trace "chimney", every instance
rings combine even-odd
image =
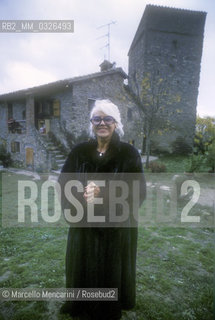
[[[115,68],[116,63],[114,62],[112,63],[107,60],[104,60],[100,65],[100,70],[101,72],[110,70]]]

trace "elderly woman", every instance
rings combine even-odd
[[[137,226],[116,228],[110,226],[99,228],[90,226],[88,227],[70,227],[68,237],[66,257],[66,288],[118,288],[118,301],[67,301],[61,308],[61,313],[68,313],[72,316],[80,316],[84,312],[88,319],[97,320],[112,320],[121,318],[122,309],[132,309],[135,305],[135,285],[137,238]],[[129,173],[138,173],[140,184],[140,197],[139,206],[145,198],[145,183],[140,155],[134,147],[127,143],[120,141],[120,137],[124,134],[119,110],[117,106],[108,100],[97,100],[90,114],[90,134],[92,139],[87,142],[82,143],[75,146],[69,155],[63,167],[61,175],[59,179],[61,186],[65,186],[65,180],[62,176],[66,173],[74,173],[80,176],[90,173],[91,179],[93,174],[120,174],[120,177],[129,175]],[[99,197],[102,193],[103,188],[96,185],[93,181],[86,186],[81,196],[81,201],[86,203],[91,202],[92,196]],[[103,211],[107,210],[104,200]],[[61,206],[65,207],[65,203]]]

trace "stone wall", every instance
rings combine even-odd
[[[61,114],[59,118],[53,118],[51,121],[51,129],[56,136],[67,149],[70,145],[67,140],[68,138],[65,133],[65,131],[71,134],[71,139],[73,138],[73,143],[77,143],[84,139],[84,140],[88,139],[89,131],[89,123],[90,109],[88,103],[88,99],[109,99],[119,107],[124,127],[125,135],[122,139],[127,142],[134,140],[135,146],[139,149],[141,149],[142,139],[141,131],[142,127],[138,110],[132,99],[128,95],[124,88],[124,80],[120,74],[116,73],[115,74],[109,75],[75,83],[71,86],[73,87],[63,92],[60,92],[50,96],[51,99],[56,99],[60,101]]]
[[[0,103],[0,122],[1,120],[0,127],[0,137],[1,139],[6,141],[8,132],[8,123],[7,125],[8,117],[7,107],[6,103]]]
[[[180,136],[186,144],[192,148],[195,128],[196,112],[200,70],[200,65],[202,52],[203,34],[205,15],[193,14],[184,10],[172,9],[167,8],[166,10],[158,8],[153,9],[153,13],[147,12],[141,23],[143,29],[139,28],[138,36],[132,45],[129,54],[129,85],[137,95],[139,90],[140,98],[145,89],[142,81],[147,77],[152,78],[151,87],[147,88],[149,96],[152,94],[154,87],[159,87],[160,80],[162,81],[160,99],[159,98],[160,110],[157,114],[157,118],[162,120],[162,125],[167,124],[165,129],[158,130],[160,134],[155,133],[153,139],[154,144],[158,150],[173,152],[174,141]]]
[[[8,152],[10,152],[13,160],[18,162],[24,166],[30,169],[37,170],[40,168],[44,170],[45,171],[50,169],[51,164],[47,150],[45,144],[40,137],[37,132],[36,129],[32,129],[31,134],[25,135],[27,134],[16,134],[8,133],[6,141],[7,143],[7,148]],[[26,149],[29,148],[33,149],[33,164],[28,166],[26,164]],[[20,145],[20,152],[12,152],[12,143],[13,143],[17,141]]]
[[[26,148],[30,148],[33,149],[33,165],[28,168],[33,169],[37,169],[42,166],[48,170],[50,166],[49,156],[46,150],[46,147],[34,126],[34,101],[33,97],[29,97],[26,101],[12,101],[13,109],[13,119],[18,121],[23,119],[25,115],[25,110],[28,110],[26,115],[30,125],[26,126],[28,130],[23,133],[12,133],[8,131],[8,108],[7,103],[0,103],[0,117],[1,121],[0,130],[0,143],[4,143],[6,147],[8,152],[10,152],[13,160],[19,163],[26,167]],[[15,153],[11,145],[18,142],[20,150]]]
[[[25,112],[26,114],[26,105],[25,101],[14,101],[13,104],[13,118],[16,120],[24,120],[26,117]]]

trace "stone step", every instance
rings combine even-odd
[[[56,154],[55,157],[57,159],[62,160],[60,159],[65,159],[65,156],[61,154]]]
[[[47,149],[52,150],[57,149],[56,146],[52,145],[51,147],[51,145],[47,145]]]
[[[57,164],[58,168],[58,170],[61,170],[63,166],[63,164]]]
[[[58,166],[63,166],[65,162],[65,161],[60,163],[56,162],[57,167]]]
[[[50,151],[52,151],[59,150],[54,146],[50,147],[48,147],[46,148]]]
[[[50,153],[54,154],[55,156],[60,155],[61,155],[61,154],[60,150],[56,150],[58,149],[54,150],[50,150]]]
[[[56,159],[56,163],[59,165],[60,164],[64,164],[65,163],[65,159],[59,160]]]
[[[60,173],[63,166],[66,160],[64,155],[60,152],[63,152],[59,150],[59,146],[54,144],[48,137],[49,136],[44,136],[42,137],[44,141],[48,152],[51,156],[51,157],[55,159],[55,163],[56,163],[58,169],[54,171]]]

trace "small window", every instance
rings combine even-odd
[[[41,101],[39,102],[38,103],[38,112],[39,114],[43,112],[43,105]]]
[[[174,49],[177,49],[178,47],[178,41],[176,40],[174,40],[172,41]]]
[[[95,104],[95,101],[97,100],[93,99],[88,99],[88,109],[90,112],[93,108]]]
[[[12,103],[8,103],[8,120],[11,119],[13,119],[13,107]]]
[[[54,100],[53,103],[53,116],[56,117],[60,117],[60,101],[58,100]]]
[[[26,111],[24,109],[22,112],[22,120],[25,120],[26,118]]]
[[[14,153],[20,153],[20,142],[14,141],[15,142],[11,142],[11,152]]]

